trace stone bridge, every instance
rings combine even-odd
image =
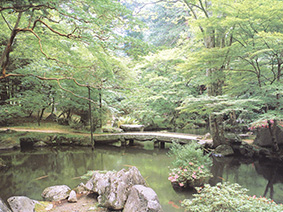
[[[124,146],[128,144],[133,145],[135,140],[136,141],[141,141],[139,142],[148,141],[153,141],[155,145],[156,145],[161,148],[165,148],[165,143],[170,143],[174,142],[182,144],[186,144],[191,142],[192,141],[196,141],[201,143],[205,143],[210,141],[208,140],[201,140],[201,136],[197,135],[186,134],[180,133],[157,132],[125,132],[127,133],[123,133],[101,134],[96,134],[94,135],[94,139],[96,144],[110,143],[114,143],[118,141],[121,142],[121,145]]]

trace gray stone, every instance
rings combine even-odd
[[[0,212],[11,212],[11,211],[0,197]]]
[[[254,141],[254,144],[260,146],[265,147],[269,147],[273,146],[272,137],[269,129],[267,128],[258,128],[256,132],[256,137]],[[283,143],[283,130],[282,130],[277,126],[274,131],[275,133],[275,138],[276,138],[279,145],[282,145]]]
[[[233,155],[234,153],[233,148],[231,146],[224,144],[225,145],[220,145],[217,147],[216,148],[214,152],[216,155],[224,157],[227,156]]]
[[[13,212],[33,212],[35,207],[35,205],[37,202],[37,201],[29,199],[28,197],[22,196],[15,196],[11,197],[7,200]]]
[[[44,190],[41,195],[45,200],[50,201],[57,201],[65,199],[68,197],[71,190],[68,186],[64,185],[58,185],[56,186],[52,186],[45,189]]]
[[[120,128],[126,132],[133,131],[142,131],[140,132],[144,131],[144,125],[132,125],[128,124],[130,125],[123,124],[125,125],[121,125]]]
[[[148,187],[146,187],[142,185],[136,185],[131,188],[131,189],[130,193],[125,205],[123,212],[134,212],[132,211],[139,212],[143,212],[147,211],[154,212],[159,212],[163,211],[159,202],[157,195],[154,191],[154,190]]]
[[[124,206],[129,194],[130,188],[134,185],[144,185],[146,184],[144,179],[136,167],[132,167],[127,171],[123,169],[117,172],[111,171],[103,173],[96,171],[90,181],[87,185],[93,184],[93,191],[99,195],[97,199],[99,204],[104,207],[116,210],[121,210]]]
[[[73,189],[70,193],[68,200],[68,202],[73,203],[77,202],[78,201],[77,198],[76,193]]]

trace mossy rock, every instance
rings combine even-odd
[[[35,204],[35,208],[34,211],[37,212],[45,212],[49,211],[53,208],[53,204],[49,202],[40,201]]]

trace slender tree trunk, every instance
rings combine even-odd
[[[41,122],[45,109],[47,108],[43,108],[43,109],[38,111],[38,125],[39,127]]]
[[[51,114],[54,114],[55,108],[55,99],[56,98],[52,97],[52,105]]]
[[[99,111],[100,115],[99,113],[100,117],[100,128],[102,128],[102,90],[103,89],[99,88]]]
[[[88,88],[89,105],[89,114],[90,124],[91,138],[92,150],[94,150],[94,144],[95,144],[93,136],[93,123],[92,118],[91,103],[91,89],[88,85],[87,89]]]

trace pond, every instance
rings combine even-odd
[[[47,186],[65,184],[72,188],[77,186],[81,182],[85,182],[78,178],[89,170],[118,170],[132,166],[136,166],[138,168],[150,187],[154,189],[157,194],[165,212],[183,211],[179,202],[184,199],[192,197],[192,191],[181,192],[174,190],[168,180],[168,167],[172,161],[166,154],[169,149],[158,149],[150,148],[150,142],[145,145],[146,149],[140,146],[121,148],[112,146],[102,147],[97,147],[92,153],[91,148],[58,147],[56,148],[44,148],[26,152],[16,151],[1,152],[0,155],[5,161],[9,161],[10,165],[6,168],[0,170],[0,175],[1,179],[0,184],[0,197],[5,200],[10,196],[23,195],[37,200],[41,200],[41,193]],[[222,181],[236,182],[250,190],[250,195],[262,195],[266,192],[268,196],[272,195],[273,199],[278,202],[282,202],[283,198],[283,186],[282,181],[283,177],[282,168],[273,164],[264,164],[256,162],[246,164],[233,157],[227,159],[214,159],[214,163],[212,170],[214,176],[211,180],[212,184]]]

